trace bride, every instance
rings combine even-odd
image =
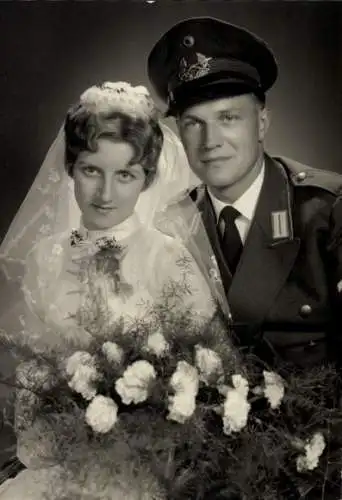
[[[112,323],[120,318],[127,330],[137,319],[145,317],[152,306],[168,294],[168,307],[177,311],[191,311],[195,321],[205,322],[213,316],[218,304],[228,313],[216,262],[194,207],[188,207],[186,218],[181,213],[172,220],[158,219],[163,222],[156,227],[156,212],[160,214],[172,196],[187,186],[189,173],[182,147],[174,134],[161,123],[154,104],[145,87],[133,87],[126,82],[108,83],[92,87],[82,94],[77,104],[68,111],[63,128],[50,150],[27,197],[0,248],[3,267],[9,278],[20,278],[26,313],[21,315],[12,307],[10,312],[20,318],[21,332],[37,351],[57,347],[63,338],[86,346],[96,334],[104,335],[95,328],[91,332],[82,325],[82,317],[98,298],[99,310]],[[36,438],[34,426],[18,426],[18,458],[28,468],[3,484],[0,500],[43,499],[50,479],[59,472],[49,451],[49,444]],[[178,175],[170,183],[170,160],[176,156],[183,159],[183,164],[178,166]],[[130,497],[117,490],[111,498],[135,498],[132,485]],[[191,252],[199,243],[207,246],[207,252]],[[18,394],[17,419],[21,411]],[[183,292],[172,293],[176,286]],[[207,255],[205,262],[198,255]],[[143,498],[160,498],[153,495]]]

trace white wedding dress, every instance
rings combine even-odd
[[[137,215],[133,215],[110,231],[100,232],[88,232],[82,227],[79,232],[88,241],[94,241],[101,237],[113,237],[124,250],[120,264],[122,280],[133,288],[130,296],[114,293],[110,285],[110,279],[100,272],[95,276],[96,290],[104,298],[112,321],[122,317],[127,328],[137,318],[142,318],[148,314],[149,308],[160,299],[163,291],[170,281],[174,284],[186,285],[186,291],[180,296],[175,295],[169,307],[192,308],[199,318],[210,319],[216,309],[207,282],[190,255],[181,243],[152,228],[148,228],[141,223]],[[23,286],[26,302],[31,314],[27,316],[26,333],[42,348],[49,348],[49,343],[58,342],[62,338],[70,339],[78,337],[78,341],[87,343],[91,338],[90,334],[77,324],[75,317],[80,304],[80,295],[82,291],[78,277],[77,267],[81,261],[82,247],[70,245],[70,234],[61,234],[41,240],[30,254],[27,261],[27,271]],[[0,500],[43,500],[44,494],[52,482],[53,475],[59,473],[59,466],[51,465],[45,455],[49,448],[48,444],[36,439],[33,427],[27,435],[18,436],[18,458],[29,468],[18,474],[15,478],[4,483],[0,490]],[[38,329],[37,324],[44,324],[45,338]],[[119,500],[124,497],[118,495],[113,495]],[[58,331],[57,337],[51,334]]]

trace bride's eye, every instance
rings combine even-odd
[[[92,177],[100,175],[100,173],[99,169],[93,166],[86,166],[82,168],[82,172],[87,176]]]
[[[134,179],[135,177],[132,173],[127,170],[121,170],[117,172],[117,176],[120,181],[124,182],[128,182]]]

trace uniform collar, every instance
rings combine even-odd
[[[230,206],[232,206],[237,209],[240,213],[247,221],[251,222],[254,216],[257,204],[263,183],[265,175],[265,162],[263,162],[260,172],[256,178],[246,191]],[[223,202],[213,195],[208,187],[208,193],[215,211],[216,217],[218,221],[219,216],[223,208],[229,204]]]

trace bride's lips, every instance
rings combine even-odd
[[[93,208],[98,212],[104,214],[108,213],[114,210],[115,210],[116,207],[110,206],[104,206],[92,204]]]

